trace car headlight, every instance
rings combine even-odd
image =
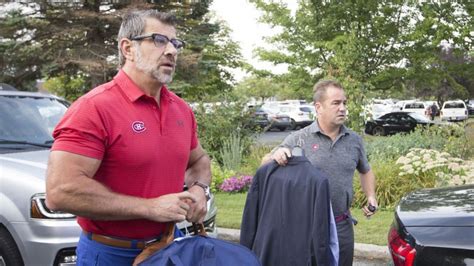
[[[53,211],[49,209],[46,205],[45,201],[47,196],[43,193],[39,193],[34,195],[33,195],[31,199],[31,208],[30,206],[31,211],[30,216],[31,214],[31,218],[38,219],[70,219],[75,217],[75,215],[58,211]]]

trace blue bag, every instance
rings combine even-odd
[[[238,266],[247,265],[245,266],[261,265],[255,254],[245,246],[206,236],[202,223],[200,226],[201,230],[200,235],[182,237],[174,240],[166,246],[161,245],[160,249],[155,251],[136,265],[143,266],[159,265],[172,266],[192,266],[196,265],[209,266],[217,266],[221,265],[230,266]]]

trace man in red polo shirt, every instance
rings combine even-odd
[[[121,69],[113,80],[92,90],[74,103],[54,131],[55,142],[50,155],[47,173],[47,206],[51,209],[76,214],[78,222],[83,230],[77,249],[78,265],[131,265],[134,259],[140,252],[146,242],[160,236],[164,230],[167,222],[179,222],[185,220],[196,222],[202,221],[207,211],[208,186],[211,181],[210,160],[200,145],[197,136],[197,125],[192,111],[185,102],[167,89],[166,84],[171,82],[178,53],[184,47],[184,42],[176,38],[175,17],[153,10],[131,11],[124,17],[118,36],[118,44]],[[183,182],[190,188],[183,193]]]

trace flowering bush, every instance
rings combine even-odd
[[[433,186],[458,185],[474,183],[474,162],[470,161],[465,161],[459,158],[451,157],[449,153],[445,152],[440,152],[435,150],[416,148],[412,148],[406,156],[401,156],[395,163],[401,165],[399,176],[415,176],[421,181],[425,181],[430,180],[434,182]]]
[[[224,182],[220,185],[219,189],[222,191],[227,192],[244,192],[248,190],[252,182],[252,176],[245,175],[243,176],[237,177],[233,176],[224,180]]]
[[[226,169],[220,166],[219,165],[216,160],[212,160],[211,163],[212,180],[210,188],[213,193],[217,192],[220,188],[221,185],[224,181],[228,177],[236,175],[236,171]]]

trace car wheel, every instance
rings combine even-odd
[[[289,129],[291,130],[295,130],[296,128],[296,123],[294,119],[291,119]]]
[[[379,126],[377,126],[372,130],[372,134],[376,136],[383,136],[385,135],[385,131],[383,127]]]
[[[4,265],[13,266],[20,266],[24,265],[23,261],[22,260],[21,255],[16,244],[14,240],[8,231],[4,227],[0,227],[0,264],[4,263]]]

